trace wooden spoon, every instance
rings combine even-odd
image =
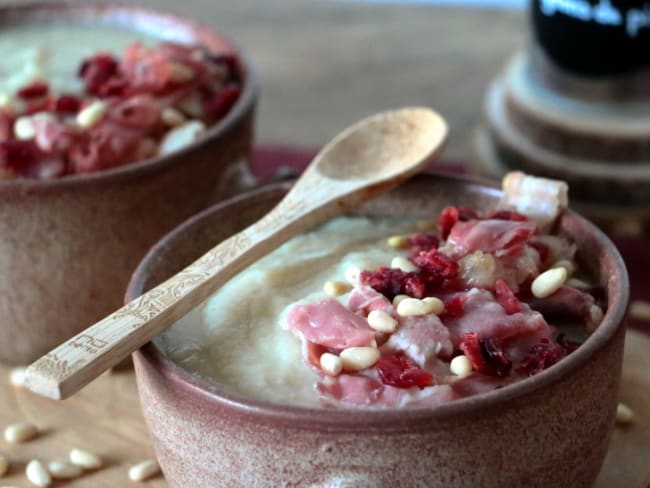
[[[436,113],[426,108],[407,108],[378,114],[361,121],[341,133],[322,149],[282,201],[261,220],[218,245],[179,273],[62,344],[29,366],[26,373],[26,386],[36,393],[55,399],[63,399],[76,392],[106,370],[117,364],[213,294],[223,283],[252,263],[292,237],[393,187],[415,173],[435,158],[446,139],[447,129],[445,121]]]

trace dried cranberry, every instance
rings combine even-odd
[[[361,272],[360,278],[362,283],[371,287],[391,300],[403,291],[404,287],[404,282],[407,277],[414,277],[414,273],[408,273],[396,268],[381,267],[375,271],[371,271],[365,270]]]
[[[13,140],[0,141],[0,166],[6,167],[13,173],[21,175],[25,175],[29,173],[29,168],[38,161],[39,152],[33,141]]]
[[[448,237],[453,227],[459,220],[459,215],[457,207],[445,207],[442,211],[439,217],[438,222],[438,228],[440,235],[441,239],[446,240]]]
[[[567,349],[561,345],[544,338],[538,344],[531,347],[527,356],[522,361],[517,369],[517,373],[523,376],[532,376],[546,369],[556,363],[568,354]]]
[[[433,376],[419,367],[415,362],[403,353],[400,352],[388,357],[383,357],[378,360],[375,367],[383,384],[393,386],[399,388],[410,388],[415,386],[421,389],[434,384]]]
[[[463,316],[464,312],[463,308],[466,298],[462,296],[458,296],[444,301],[444,308],[443,317],[456,318]]]
[[[445,279],[452,279],[458,274],[458,264],[451,258],[441,253],[436,249],[432,249],[428,251],[421,251],[418,255],[413,258],[413,262],[419,267],[434,277],[437,277]]]
[[[440,235],[443,240],[447,239],[454,225],[459,221],[469,221],[478,218],[478,214],[472,209],[468,207],[447,207],[442,210],[438,220],[438,227]]]
[[[43,97],[47,95],[49,91],[49,88],[48,84],[42,81],[36,81],[22,88],[17,91],[17,95],[22,99],[27,100]]]
[[[506,356],[503,350],[501,342],[495,338],[489,338],[479,339],[477,333],[465,333],[463,337],[460,348],[470,360],[474,370],[488,375],[502,377],[507,376],[512,366],[511,362]]]
[[[70,95],[62,95],[55,101],[55,111],[59,113],[69,114],[73,114],[77,113],[80,109],[82,103],[80,99],[74,96]]]
[[[505,281],[500,279],[495,282],[495,293],[494,293],[496,301],[502,306],[508,315],[521,312],[523,308],[521,304]]]
[[[235,103],[239,97],[241,92],[240,86],[235,84],[229,84],[216,94],[213,98],[206,101],[203,106],[203,109],[208,118],[219,119],[226,115],[227,113]]]
[[[113,77],[108,80],[98,88],[98,95],[105,98],[110,97],[118,97],[126,95],[128,90],[129,86],[128,82],[123,78]]]
[[[506,210],[498,210],[491,213],[484,217],[486,219],[504,220],[513,221],[518,221],[523,222],[528,221],[528,217],[524,215],[514,211]]]
[[[83,81],[87,92],[92,94],[99,95],[102,87],[108,80],[117,74],[118,70],[118,62],[112,55],[105,53],[99,53],[83,61],[79,68],[78,75]]]
[[[435,234],[431,233],[416,233],[409,236],[408,241],[412,249],[412,254],[413,256],[417,255],[420,251],[427,251],[438,247],[440,241],[439,237]]]

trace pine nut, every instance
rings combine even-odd
[[[76,448],[74,448],[70,451],[69,458],[71,463],[84,469],[95,469],[99,468],[103,465],[101,458],[94,454],[88,451]]]
[[[580,289],[584,289],[589,287],[589,284],[583,280],[576,278],[569,278],[571,279],[567,280],[566,285],[571,287]]]
[[[40,487],[48,487],[52,484],[52,479],[50,475],[41,462],[37,460],[31,460],[26,467],[26,475],[29,481],[34,485]]]
[[[326,374],[330,376],[336,376],[341,373],[342,369],[342,362],[340,358],[334,354],[325,352],[320,357],[320,364],[322,371]]]
[[[641,300],[633,300],[630,305],[629,314],[630,318],[641,321],[650,321],[650,302],[645,301]]]
[[[556,292],[566,281],[568,276],[567,269],[561,267],[549,269],[537,276],[532,283],[531,290],[533,295],[537,298],[545,298]]]
[[[619,402],[617,406],[616,417],[616,421],[618,424],[625,425],[630,424],[634,419],[634,413],[630,407],[621,402]]]
[[[30,423],[24,422],[13,424],[6,427],[4,431],[4,437],[7,442],[14,444],[22,443],[31,440],[38,434],[38,430],[36,426]]]
[[[76,465],[65,462],[55,461],[51,461],[48,465],[47,469],[52,476],[57,479],[72,479],[81,476],[83,472],[82,468]]]
[[[380,332],[391,333],[397,329],[398,321],[386,312],[382,310],[373,310],[368,314],[367,321],[368,319],[368,324],[371,328]]]
[[[183,83],[192,80],[196,76],[195,71],[183,64],[179,63],[171,63],[171,67],[169,77],[169,81],[176,83]]]
[[[468,357],[464,355],[460,355],[453,358],[450,363],[450,369],[451,373],[455,375],[460,377],[464,377],[468,375],[472,372],[472,365]]]
[[[32,118],[31,116],[20,116],[15,120],[13,128],[15,137],[21,140],[27,140],[35,138],[36,133]]]
[[[387,245],[394,249],[406,249],[410,248],[409,237],[404,235],[396,235],[390,236],[387,240]]]
[[[158,464],[155,460],[151,459],[140,462],[129,469],[128,474],[129,478],[133,481],[144,481],[154,477],[161,471]]]
[[[438,315],[443,314],[445,306],[443,301],[436,297],[426,297],[421,300],[432,308],[431,313]]]
[[[8,472],[9,468],[9,462],[7,458],[1,454],[0,455],[0,477],[2,477]]]
[[[378,349],[374,347],[352,347],[345,349],[341,352],[339,357],[342,363],[343,369],[347,371],[359,371],[365,369],[374,365],[380,357],[380,353]]]
[[[407,298],[409,298],[408,295],[401,294],[397,294],[393,299],[392,303],[395,307],[403,300]]]
[[[434,312],[437,308],[437,304],[431,301],[427,302],[416,298],[407,297],[400,301],[397,306],[397,313],[402,317],[427,315]]]
[[[17,367],[12,369],[9,373],[9,380],[12,385],[16,387],[23,387],[25,382],[25,375],[26,367]]]
[[[81,110],[76,116],[76,121],[79,126],[83,128],[90,128],[100,121],[104,116],[107,111],[108,107],[106,102],[99,100],[95,100]]]
[[[165,155],[187,146],[202,136],[206,131],[206,127],[204,123],[199,120],[191,120],[172,129],[165,135],[160,144],[159,150],[159,154]]]
[[[401,256],[397,256],[392,259],[390,267],[399,269],[405,272],[413,272],[418,270],[417,266],[407,259]]]
[[[352,289],[351,285],[347,283],[339,281],[326,281],[323,287],[323,291],[326,295],[334,297],[343,295],[348,292]]]
[[[562,267],[566,269],[569,276],[572,275],[575,271],[575,267],[574,263],[568,260],[564,259],[558,261],[551,266],[551,269],[556,268]]]
[[[162,110],[161,115],[161,119],[164,124],[171,127],[176,127],[183,124],[187,120],[183,113],[179,111],[172,107],[167,107]]]
[[[422,232],[429,231],[433,230],[437,228],[437,220],[433,219],[424,219],[426,220],[421,220],[416,223],[416,226],[417,230]]]

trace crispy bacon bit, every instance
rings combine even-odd
[[[475,371],[494,376],[503,377],[508,375],[512,366],[512,362],[506,357],[500,342],[498,339],[490,338],[479,339],[477,334],[472,332],[464,334],[463,339],[460,345],[461,349],[470,360]]]
[[[545,338],[538,344],[531,347],[528,355],[520,364],[516,371],[519,374],[523,376],[532,376],[546,369],[556,363],[570,352],[561,344],[553,342]]]
[[[421,389],[428,386],[432,386],[434,383],[432,375],[419,367],[416,363],[403,353],[396,353],[395,355],[380,358],[375,367],[383,384],[393,386],[399,388],[410,388],[415,386]]]
[[[496,301],[502,306],[508,315],[522,312],[522,308],[521,304],[505,281],[500,279],[495,282],[495,293],[494,293]]]
[[[84,82],[85,88],[87,92],[98,96],[103,95],[102,88],[111,78],[117,75],[118,71],[118,62],[111,54],[105,53],[98,53],[90,58],[83,61],[78,71],[78,75]]]
[[[29,100],[46,96],[49,92],[49,88],[48,84],[42,81],[36,81],[22,88],[17,91],[17,95],[24,100]]]
[[[81,109],[82,103],[80,99],[72,95],[62,95],[56,99],[55,106],[55,111],[62,114],[75,114]]]

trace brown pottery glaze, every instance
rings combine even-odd
[[[258,88],[249,63],[242,59],[243,92],[238,101],[225,118],[210,128],[203,138],[176,153],[96,173],[67,176],[56,180],[0,179],[0,361],[11,363],[28,363],[121,305],[124,289],[134,267],[153,243],[180,222],[220,198],[219,188],[248,155],[251,147],[253,117]],[[0,7],[0,28],[47,23],[109,25],[163,40],[202,44],[214,52],[237,52],[233,44],[209,28],[175,15],[139,7],[56,3],[46,3]]]
[[[628,299],[627,273],[618,252],[600,230],[570,211],[561,218],[561,227],[580,244],[579,260],[606,288],[609,305],[601,326],[577,351],[542,373],[505,388],[431,408],[375,410],[343,410],[304,408],[250,400],[190,374],[162,354],[154,341],[135,353],[134,360],[143,411],[165,476],[173,487],[442,487],[446,488],[583,487],[592,486],[603,461],[614,421],[621,368],[624,333],[621,323]],[[284,195],[289,184],[275,184],[219,204],[184,223],[155,246],[136,270],[126,297],[131,300],[181,268],[227,236],[257,219]],[[471,205],[481,209],[493,206],[500,194],[499,190],[474,181],[446,176],[420,176],[358,210],[365,215],[411,215],[430,218],[447,205]]]

